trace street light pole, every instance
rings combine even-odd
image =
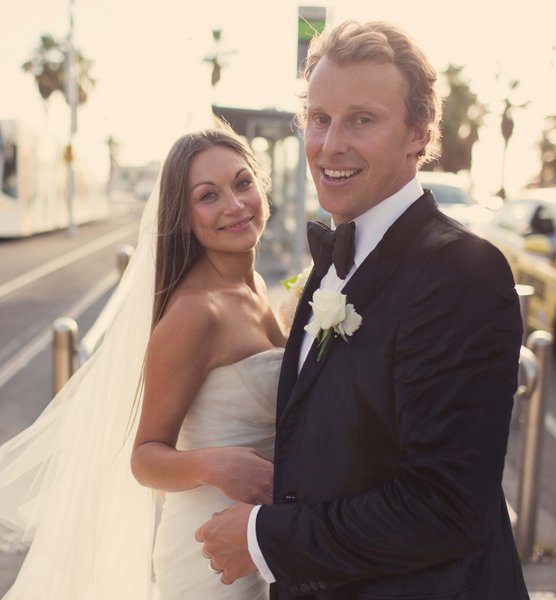
[[[77,84],[75,64],[75,50],[73,41],[74,25],[74,0],[69,0],[69,29],[67,38],[66,67],[66,96],[70,111],[70,117],[69,138],[64,158],[67,164],[67,197],[68,219],[68,234],[72,237],[75,233],[74,203],[75,187],[75,177],[73,165],[74,154],[73,149],[73,145],[75,134],[77,130]]]

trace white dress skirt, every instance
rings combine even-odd
[[[186,417],[179,436],[177,447],[183,450],[213,446],[235,446],[252,447],[268,458],[272,458],[274,446],[276,396],[283,349],[272,349],[243,359],[236,363],[215,369],[208,376]],[[221,584],[220,578],[208,569],[208,560],[201,556],[201,545],[193,539],[196,529],[214,514],[233,503],[214,487],[204,486],[183,492],[165,494],[161,515],[156,532],[153,560],[156,591],[160,600],[266,600],[268,596],[268,585],[257,573],[238,580],[230,585]]]

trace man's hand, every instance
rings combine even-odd
[[[219,513],[215,513],[211,519],[196,530],[195,539],[203,544],[202,555],[210,561],[211,568],[216,571],[221,571],[220,581],[225,584],[231,584],[237,579],[253,573],[257,570],[248,551],[247,534],[247,525],[253,505],[238,503]]]

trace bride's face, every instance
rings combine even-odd
[[[208,250],[228,252],[247,252],[255,247],[263,231],[267,216],[266,200],[250,167],[243,157],[228,147],[217,145],[198,153],[192,160],[189,179],[189,190],[192,231],[203,247]]]

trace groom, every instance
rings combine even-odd
[[[347,253],[347,264],[328,264],[332,234],[319,227],[310,227],[316,263],[299,305],[286,350],[278,393],[274,504],[255,507],[239,503],[200,527],[195,537],[204,544],[202,551],[225,584],[257,569],[272,585],[272,596],[281,600],[302,597],[326,600],[366,599],[523,600],[528,598],[517,556],[501,484],[521,337],[519,306],[508,264],[495,248],[439,212],[433,194],[421,188],[415,176],[437,138],[441,104],[434,88],[436,73],[416,44],[397,28],[382,22],[362,24],[348,22],[322,34],[311,45],[305,74],[308,84],[304,115],[306,154],[322,207],[332,214],[338,240],[350,238],[355,223],[355,254]],[[313,319],[309,302],[318,289],[344,293],[362,319],[359,328],[348,336],[333,336],[324,352],[304,329]]]

